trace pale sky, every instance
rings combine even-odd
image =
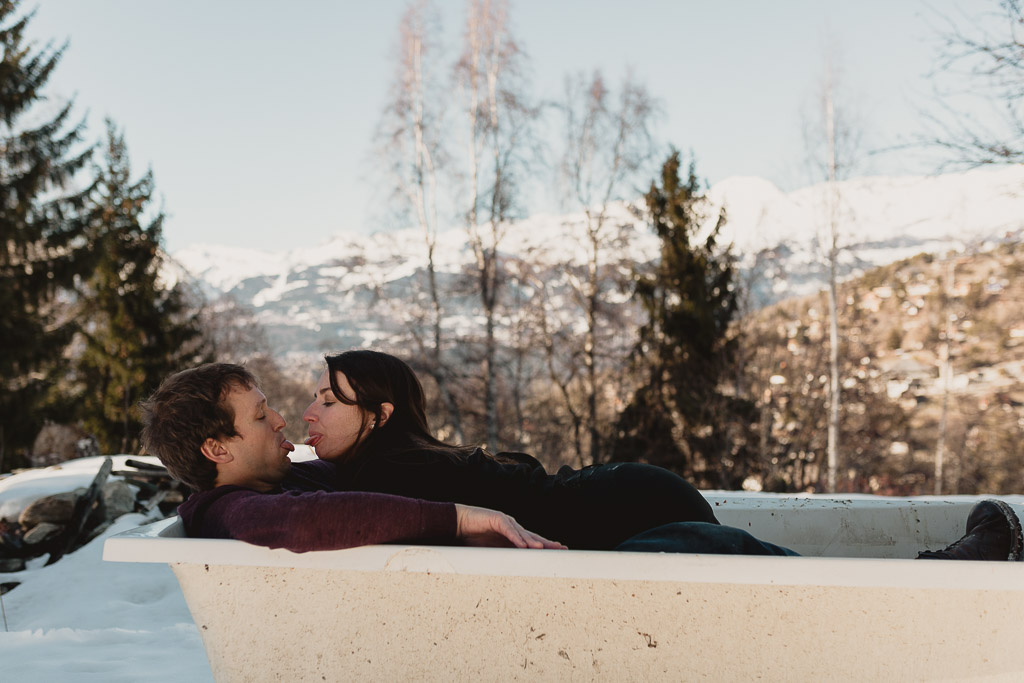
[[[270,2],[263,0],[41,0],[29,31],[36,40],[70,41],[69,47],[47,90],[52,96],[75,96],[79,116],[86,115],[92,136],[99,140],[108,114],[123,128],[136,172],[151,166],[168,213],[164,239],[171,252],[199,242],[277,249],[317,245],[336,232],[388,230],[373,202],[387,197],[369,181],[373,135],[392,78],[402,0],[312,1]],[[934,17],[964,3],[950,0],[740,0],[709,2],[638,0],[512,0],[514,33],[529,57],[536,98],[558,99],[566,74],[600,68],[614,85],[629,67],[662,103],[664,114],[656,130],[660,141],[696,154],[699,174],[712,183],[736,175],[757,175],[790,190],[810,183],[801,128],[821,75],[827,35],[834,36],[845,75],[844,88],[865,130],[866,145],[874,149],[907,139],[920,129],[918,110],[928,105],[931,87],[927,77],[938,52]],[[897,153],[871,156],[862,172],[894,174],[931,171]],[[457,53],[465,6],[463,0],[438,1],[451,55]]]

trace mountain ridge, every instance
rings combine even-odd
[[[367,234],[341,233],[314,247],[298,247],[282,253],[221,245],[192,245],[171,255],[212,296],[228,294],[255,311],[257,320],[267,328],[275,356],[302,355],[347,344],[367,344],[387,336],[388,323],[372,320],[368,314],[384,291],[394,296],[426,266],[422,234],[417,228]],[[965,252],[1021,236],[1024,225],[1024,165],[994,169],[986,168],[935,176],[863,177],[836,184],[840,201],[840,274],[844,278],[921,253]],[[786,298],[812,293],[824,286],[823,221],[827,184],[817,184],[786,193],[762,178],[737,176],[712,185],[707,192],[704,231],[724,208],[727,218],[719,243],[731,243],[756,307]],[[500,248],[504,258],[528,258],[542,265],[553,279],[563,277],[559,265],[584,263],[584,213],[537,215],[509,224]],[[608,246],[602,257],[608,261],[645,263],[658,257],[658,241],[627,202],[617,202],[608,207],[609,226],[624,226],[625,240]],[[463,227],[453,227],[439,232],[435,266],[443,279],[459,278],[472,260]],[[472,325],[474,298],[467,296],[446,301],[460,326]]]

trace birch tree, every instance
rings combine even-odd
[[[952,310],[951,302],[955,291],[955,254],[948,254],[947,270],[941,310],[944,318],[943,342],[940,348],[940,377],[942,385],[942,399],[934,467],[934,495],[941,495],[943,487],[950,391],[953,371],[951,348],[954,332],[954,326],[957,316]]]
[[[625,262],[628,257],[632,221],[624,221],[624,215],[610,216],[611,205],[635,189],[629,182],[651,161],[654,148],[650,129],[655,109],[654,101],[645,88],[630,74],[625,77],[617,93],[611,92],[599,70],[590,77],[578,76],[566,80],[565,98],[561,108],[565,144],[560,169],[571,209],[583,213],[583,230],[579,237],[584,257],[584,264],[565,264],[570,286],[585,323],[580,356],[584,365],[582,396],[585,407],[573,407],[572,393],[562,390],[570,414],[584,416],[589,444],[589,465],[606,459],[607,451],[600,427],[602,420],[599,414],[599,379],[602,364],[609,355],[614,330],[609,330],[605,319],[608,313],[607,295],[628,287],[629,266]],[[626,354],[627,340],[617,355],[619,362]],[[570,383],[551,377],[561,386]],[[553,358],[547,363],[554,375]]]
[[[440,76],[440,44],[436,38],[441,29],[435,7],[427,0],[416,0],[409,5],[400,22],[397,68],[380,129],[383,152],[394,186],[394,204],[422,233],[425,256],[425,282],[421,285],[425,291],[424,332],[418,327],[411,328],[419,352],[418,366],[434,379],[444,405],[452,435],[460,444],[464,439],[461,415],[454,393],[452,375],[446,355],[448,340],[445,335],[443,297],[439,283],[436,256],[439,225],[439,203],[443,201],[438,190],[439,174],[446,162],[444,143],[444,91]]]
[[[840,182],[848,176],[853,166],[859,141],[847,108],[841,104],[839,93],[839,76],[834,56],[831,52],[826,55],[824,72],[818,94],[817,121],[806,128],[805,135],[812,164],[825,181],[824,192],[823,232],[818,239],[822,243],[828,284],[829,334],[829,364],[827,472],[826,488],[830,493],[835,491],[838,465],[841,401],[839,310],[839,258],[842,250],[841,239],[843,212]]]
[[[474,257],[473,275],[478,293],[484,324],[482,363],[486,444],[495,449],[499,442],[498,393],[498,355],[497,332],[500,297],[504,279],[499,249],[511,218],[520,179],[516,174],[523,169],[530,150],[530,128],[539,111],[528,103],[522,69],[525,57],[510,32],[507,0],[471,0],[468,9],[463,49],[455,73],[461,102],[467,182],[465,221],[469,245]]]

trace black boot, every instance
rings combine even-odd
[[[976,504],[970,511],[966,526],[966,534],[957,541],[940,551],[925,551],[920,553],[916,559],[982,560],[991,561],[1020,561],[1022,557],[1022,533],[1020,521],[1015,513],[1007,504],[997,500],[985,500]]]

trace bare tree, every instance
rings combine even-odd
[[[824,73],[818,93],[818,121],[804,131],[812,164],[817,167],[817,173],[825,178],[824,215],[824,234],[819,237],[819,242],[824,241],[824,257],[828,276],[829,340],[830,347],[828,404],[829,408],[827,458],[827,491],[835,492],[838,465],[841,395],[839,318],[839,284],[838,263],[841,250],[841,223],[843,212],[840,181],[848,176],[854,165],[859,139],[856,128],[850,120],[848,107],[839,103],[839,77],[834,56],[830,50],[826,55]]]
[[[497,399],[498,369],[497,327],[500,296],[504,277],[499,259],[499,248],[512,215],[518,180],[515,174],[523,165],[530,148],[529,129],[538,111],[527,103],[521,67],[524,55],[510,33],[507,0],[471,0],[468,9],[463,53],[456,67],[456,76],[465,117],[467,174],[469,183],[465,221],[469,243],[475,259],[474,272],[484,319],[483,369],[484,405],[487,445],[495,449],[500,441]]]
[[[583,464],[583,438],[584,418],[574,388],[578,382],[580,365],[580,346],[576,344],[572,321],[567,315],[569,311],[552,303],[556,283],[551,280],[553,268],[543,262],[543,258],[533,250],[529,250],[513,264],[519,281],[530,293],[528,305],[524,307],[529,316],[530,346],[540,356],[543,366],[542,372],[560,405],[559,415],[545,415],[560,420],[567,416],[571,429],[569,436],[576,464]],[[561,415],[563,409],[566,416]]]
[[[444,334],[442,294],[438,281],[436,254],[439,225],[438,173],[445,162],[444,137],[443,87],[439,81],[439,46],[435,40],[440,28],[437,13],[429,0],[415,0],[408,7],[400,22],[398,64],[390,98],[381,121],[380,133],[383,156],[389,166],[394,185],[395,205],[421,229],[426,255],[426,334],[419,334],[417,328],[412,328],[417,346],[421,352],[418,365],[434,379],[446,410],[453,437],[460,443],[464,440],[460,411],[453,392],[450,370],[445,351],[447,341]]]
[[[1024,162],[1024,11],[1021,0],[993,0],[980,12],[941,17],[943,26],[939,28],[942,44],[937,70],[942,85],[936,88],[937,110],[926,114],[929,129],[925,141],[951,154],[953,164],[979,165]]]
[[[585,367],[583,394],[586,406],[583,410],[566,404],[572,415],[584,414],[589,441],[589,461],[596,464],[605,458],[599,413],[599,376],[608,334],[602,335],[602,319],[606,313],[608,291],[624,290],[630,269],[621,267],[627,255],[632,226],[620,216],[609,216],[612,203],[623,199],[623,193],[635,190],[629,183],[653,158],[654,148],[650,129],[656,106],[646,89],[630,73],[625,77],[616,96],[608,89],[601,73],[596,70],[589,79],[581,75],[566,80],[565,98],[561,107],[565,143],[560,170],[571,208],[583,212],[584,224],[580,238],[585,256],[584,264],[565,263],[571,288],[584,320],[581,357]],[[563,390],[567,403],[572,394]]]
[[[240,303],[231,294],[222,294],[216,299],[201,306],[200,323],[214,360],[221,362],[243,362],[255,357],[270,355],[270,344],[265,330],[252,309]]]

